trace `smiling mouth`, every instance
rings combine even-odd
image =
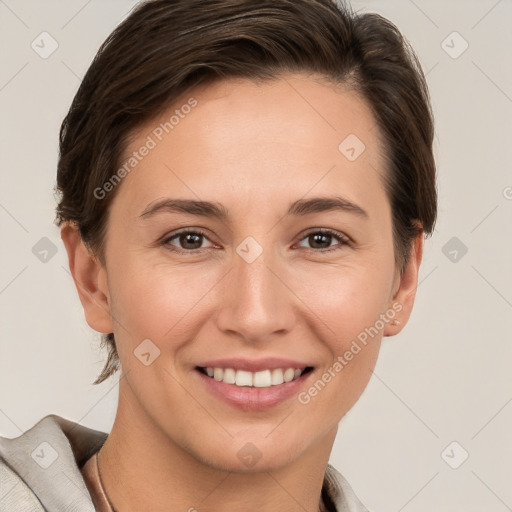
[[[284,368],[270,369],[254,372],[229,368],[196,367],[197,370],[214,380],[241,387],[247,387],[266,388],[279,385],[296,380],[303,375],[308,373],[313,370],[313,367],[297,368]]]

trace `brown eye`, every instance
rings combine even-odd
[[[312,248],[320,248],[318,249],[328,248],[331,244],[333,237],[329,234],[320,233],[316,233],[318,234],[313,234],[308,236],[309,241]]]
[[[305,240],[309,243],[309,247],[306,248],[322,250],[327,251],[335,249],[348,244],[348,238],[341,233],[330,230],[316,230],[318,231],[313,231],[307,234],[301,241]],[[305,247],[301,243],[300,246]]]
[[[203,244],[205,240],[209,240],[203,232],[199,231],[182,231],[164,239],[162,243],[173,250],[182,251],[191,251],[205,248]]]
[[[180,234],[177,239],[182,248],[189,249],[197,249],[201,247],[202,243],[202,235],[194,233],[189,233],[185,234]]]

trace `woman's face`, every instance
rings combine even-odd
[[[395,317],[403,323],[409,311],[393,297],[400,285],[400,275],[395,272],[390,205],[382,184],[383,164],[376,123],[366,103],[352,92],[336,89],[300,74],[257,85],[248,81],[225,81],[194,89],[163,115],[149,122],[131,138],[121,166],[134,157],[111,205],[105,248],[106,266],[100,272],[123,371],[120,406],[125,408],[124,417],[143,417],[169,440],[208,465],[237,471],[252,470],[246,455],[258,459],[256,470],[285,466],[334,434],[339,421],[361,395],[374,369],[382,335],[398,332],[389,322]],[[277,370],[313,368],[295,380],[269,386],[292,374]],[[211,378],[198,367],[232,368]],[[244,384],[253,378],[253,387],[231,384],[233,378]]]

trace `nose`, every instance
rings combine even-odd
[[[232,269],[223,280],[220,291],[220,303],[217,312],[217,327],[225,333],[235,333],[241,338],[249,342],[264,341],[275,335],[283,335],[289,332],[297,322],[297,305],[299,301],[294,293],[290,281],[290,273],[283,264],[273,257],[270,248],[264,250],[255,260],[250,263],[234,252]]]

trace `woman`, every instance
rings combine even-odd
[[[57,187],[61,195],[56,212],[73,277],[89,326],[104,334],[110,357],[96,384],[121,369],[116,420],[108,436],[55,415],[48,416],[16,440],[1,439],[2,471],[11,489],[1,510],[200,511],[366,511],[343,477],[328,462],[340,421],[361,395],[375,366],[382,337],[400,333],[412,312],[425,235],[432,234],[437,209],[432,118],[425,79],[410,47],[391,23],[375,14],[354,15],[349,8],[328,0],[270,0],[255,3],[241,0],[154,0],[141,4],[105,41],[87,73],[62,125]]]

